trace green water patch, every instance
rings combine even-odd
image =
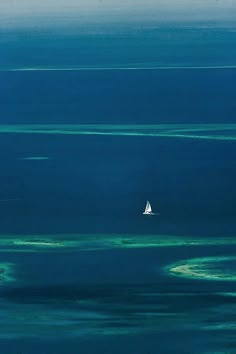
[[[68,296],[60,296],[60,292],[55,292],[48,293],[48,289],[40,288],[36,296],[30,292],[31,288],[22,289],[22,293],[19,297],[19,289],[15,289],[11,290],[5,295],[5,299],[0,299],[1,308],[0,313],[0,325],[2,325],[2,330],[0,334],[0,338],[17,337],[32,337],[36,336],[47,337],[57,337],[59,334],[65,337],[74,337],[86,335],[104,336],[117,335],[126,335],[147,332],[167,327],[175,329],[176,326],[185,325],[186,321],[193,319],[186,312],[176,306],[168,304],[168,295],[164,300],[157,295],[147,302],[142,296],[142,284],[140,288],[136,288],[119,286],[114,289],[110,286],[100,289],[96,287],[81,289],[71,288],[71,295],[68,291]],[[162,301],[166,302],[164,307]],[[197,319],[198,314],[196,310]]]
[[[0,263],[0,285],[11,282],[15,281],[13,267],[14,269],[14,265],[11,263]]]
[[[159,247],[201,246],[236,245],[236,237],[209,238],[168,235],[143,235],[103,234],[56,234],[54,235],[1,235],[0,242],[1,252],[15,251],[20,252],[39,252],[63,250],[76,251],[94,251],[114,249],[156,248]]]
[[[236,257],[230,257],[221,256],[217,257],[209,257],[195,258],[181,261],[166,267],[166,271],[171,275],[183,277],[191,279],[211,280],[220,281],[236,281]]]
[[[138,125],[134,124],[128,125],[112,125],[107,124],[95,125],[94,124],[88,125],[78,125],[68,124],[62,125],[58,124],[50,125],[41,125],[37,124],[33,125],[0,125],[0,133],[25,134],[42,134],[75,135],[87,135],[120,136],[143,136],[147,137],[180,138],[214,140],[227,140],[232,141],[236,140],[236,124],[162,124]]]
[[[161,284],[141,284],[132,285],[120,284],[87,285],[83,287],[67,287],[65,293],[65,288],[47,287],[29,287],[9,289],[0,300],[0,324],[2,328],[0,338],[17,337],[53,337],[58,338],[58,334],[64,337],[75,337],[87,335],[103,336],[118,335],[126,335],[151,332],[159,330],[167,332],[171,330],[184,332],[198,329],[211,330],[210,326],[217,324],[233,325],[235,319],[226,317],[228,312],[214,310],[216,306],[221,307],[226,301],[226,297],[212,293],[190,292],[192,293],[158,292]],[[204,300],[208,303],[203,306]],[[59,290],[63,288],[63,293]]]

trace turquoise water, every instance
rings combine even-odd
[[[82,354],[129,353],[147,354],[166,353],[235,353],[236,286],[235,281],[235,206],[236,195],[235,186],[236,169],[235,152],[235,74],[236,54],[234,49],[235,31],[229,27],[164,27],[160,29],[140,28],[137,24],[130,27],[95,28],[88,30],[77,28],[55,33],[35,31],[6,31],[1,59],[0,86],[1,117],[0,134],[1,183],[0,194],[0,293],[1,311],[0,354],[29,353]],[[148,198],[159,215],[150,218],[141,215]]]

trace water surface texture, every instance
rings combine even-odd
[[[131,1],[126,5],[100,3],[90,0],[80,8],[70,0],[70,12],[61,0],[53,17],[54,1],[38,5],[34,8],[26,1],[10,10],[7,1],[3,0],[1,17],[0,98],[0,315],[0,354],[158,354],[191,354],[236,353],[236,191],[235,187],[236,173],[236,93],[236,28],[232,20],[235,9],[231,2],[199,2],[199,12],[195,3],[176,5],[170,10],[160,1],[160,14],[167,14],[166,22],[158,12],[158,6],[149,1],[146,10],[141,0],[134,11]],[[148,199],[151,203],[156,216],[142,215]],[[100,6],[109,7],[101,16]]]

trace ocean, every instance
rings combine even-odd
[[[156,26],[145,23],[104,27],[57,29],[7,31],[0,43],[4,43],[0,75],[0,156],[1,162],[0,187],[0,303],[0,354],[30,353],[35,354],[121,354],[236,353],[235,333],[236,303],[236,237],[235,213],[236,207],[236,161],[235,86],[236,72],[235,29],[229,26],[177,25]],[[159,215],[150,217],[142,214],[148,199]]]

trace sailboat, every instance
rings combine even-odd
[[[158,215],[152,212],[152,208],[150,203],[147,199],[146,208],[145,206],[145,211],[142,213],[145,215]]]

